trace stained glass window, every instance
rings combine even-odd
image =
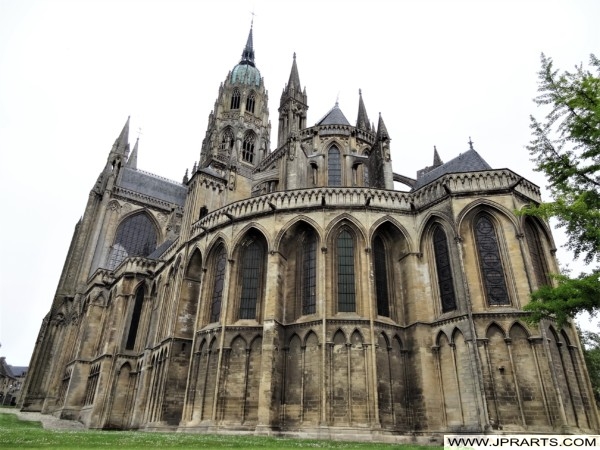
[[[234,89],[231,100],[231,109],[239,109],[240,107],[240,92],[237,88],[235,89]]]
[[[302,268],[301,282],[302,314],[314,314],[316,311],[316,263],[317,241],[315,233],[311,231],[306,234],[305,239],[301,242]]]
[[[119,266],[124,259],[128,257],[139,256],[147,256],[155,250],[157,241],[157,234],[156,229],[150,218],[144,213],[139,213],[125,219],[118,227],[114,243],[109,254],[107,268],[111,270]]]
[[[135,301],[130,324],[126,346],[126,350],[133,350],[135,345],[137,334],[143,303],[145,292],[144,288],[140,287],[137,291],[135,297]]]
[[[336,146],[331,146],[328,152],[328,182],[329,186],[341,186],[341,169],[340,152]]]
[[[256,312],[261,286],[261,280],[264,261],[264,249],[260,242],[254,240],[243,251],[241,272],[242,276],[242,288],[239,317],[241,319],[252,319],[256,318]]]
[[[224,288],[224,284],[226,265],[226,254],[224,246],[221,245],[217,251],[214,263],[214,280],[212,297],[211,301],[210,318],[211,323],[220,321],[221,303]]]
[[[373,243],[373,252],[375,275],[377,306],[377,311],[378,315],[389,317],[389,304],[388,283],[386,253],[384,243],[380,236],[376,236]]]
[[[255,139],[255,135],[252,133],[247,133],[244,138],[242,150],[242,160],[252,164],[254,159]]]
[[[447,312],[456,309],[456,300],[453,281],[451,262],[446,234],[440,225],[435,225],[433,233],[433,242],[438,281],[438,284],[443,312]]]
[[[489,305],[508,305],[510,304],[498,242],[494,226],[490,218],[483,214],[477,217],[475,225],[475,235],[481,270],[484,282],[485,291],[487,295]]]
[[[525,223],[524,229],[532,263],[532,267],[538,286],[542,286],[550,284],[546,262],[544,256],[543,247],[539,235],[531,221],[528,219]]]
[[[343,312],[355,312],[356,308],[355,301],[355,281],[354,258],[354,244],[352,236],[348,231],[344,229],[339,234],[337,240],[337,276],[338,298],[338,311]]]
[[[251,113],[254,113],[255,105],[255,94],[252,90],[248,96],[246,103],[246,110]]]

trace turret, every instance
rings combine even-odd
[[[393,175],[390,152],[390,138],[381,114],[379,114],[379,119],[375,141],[369,156],[369,168],[370,186],[383,189],[393,189]]]
[[[291,136],[297,135],[298,132],[306,127],[306,120],[308,108],[306,90],[301,88],[296,60],[296,54],[294,53],[293,58],[293,62],[288,82],[283,91],[280,102],[279,113],[278,148],[284,145]]]

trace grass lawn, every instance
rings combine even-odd
[[[249,449],[262,449],[275,448],[281,450],[302,448],[347,449],[370,449],[435,450],[437,447],[405,445],[396,445],[368,442],[363,443],[315,440],[308,440],[268,437],[248,436],[228,436],[185,433],[164,433],[125,431],[99,431],[93,430],[75,431],[49,430],[43,429],[40,422],[21,421],[14,414],[0,414],[0,448],[50,448],[54,449],[71,448],[125,448],[129,449],[162,448],[168,447],[214,449],[228,448]]]

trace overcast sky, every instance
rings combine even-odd
[[[544,178],[534,171],[525,147],[530,140],[529,115],[537,112],[534,103],[541,52],[552,57],[558,67],[569,69],[599,53],[599,1],[348,1],[174,1],[0,0],[0,191],[2,210],[0,241],[0,352],[11,365],[28,365],[40,324],[50,307],[75,224],[82,215],[90,191],[127,117],[131,116],[131,145],[140,131],[138,168],[178,181],[199,157],[201,144],[220,84],[241,57],[254,11],[254,43],[256,62],[270,95],[271,143],[277,142],[277,106],[296,51],[300,78],[309,98],[308,125],[314,124],[339,100],[340,107],[352,124],[356,119],[360,88],[370,119],[376,123],[380,112],[390,133],[394,172],[414,177],[417,170],[431,163],[435,144],[444,162],[467,150],[470,135],[478,152],[495,168],[507,167],[544,187]],[[561,263],[572,258],[561,251]]]

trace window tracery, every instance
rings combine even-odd
[[[226,264],[226,252],[224,246],[220,245],[219,249],[217,250],[214,262],[214,280],[211,300],[210,317],[210,323],[218,322],[220,319],[222,295],[223,295]]]
[[[433,243],[437,274],[440,297],[443,313],[457,309],[452,270],[451,261],[446,234],[440,225],[435,225],[433,233]]]
[[[157,234],[155,226],[149,217],[144,213],[138,213],[127,218],[118,226],[114,242],[108,257],[107,269],[112,270],[120,265],[122,261],[128,257],[141,256],[146,257],[155,250],[157,241]]]
[[[341,186],[342,182],[341,177],[341,168],[340,153],[337,147],[334,145],[329,148],[328,153],[328,182],[329,186]]]
[[[476,218],[475,225],[475,236],[481,271],[484,283],[484,287],[487,298],[488,304],[492,306],[508,305],[510,304],[498,241],[494,225],[490,217],[486,214],[481,214]]]
[[[261,285],[264,261],[264,250],[263,245],[256,239],[254,239],[243,249],[241,273],[241,286],[242,288],[240,301],[239,316],[240,319],[255,319],[258,301],[261,294],[262,287]]]
[[[253,133],[250,132],[245,135],[242,148],[242,157],[243,161],[253,164],[255,153],[255,142],[256,138]]]
[[[241,95],[239,89],[235,88],[232,94],[231,101],[230,109],[234,110],[240,108],[240,101]]]
[[[356,312],[355,286],[354,241],[350,232],[346,229],[342,229],[337,238],[336,247],[337,245],[337,282],[338,312]]]

